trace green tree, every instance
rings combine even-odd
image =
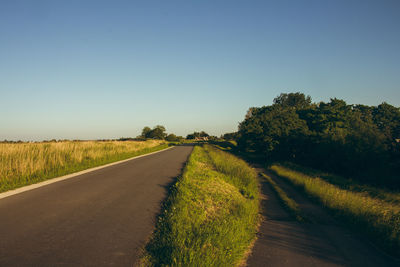
[[[275,105],[279,105],[285,108],[290,107],[292,107],[298,109],[303,109],[309,107],[311,104],[311,98],[310,96],[306,96],[302,93],[298,92],[294,93],[283,93],[281,94],[277,97],[273,101]]]
[[[189,140],[194,139],[195,139],[195,135],[193,134],[188,134],[186,137],[186,139],[191,139]]]
[[[225,133],[222,137],[223,139],[228,140],[235,140],[237,138],[238,134],[237,132],[233,132],[231,133]]]
[[[151,128],[147,126],[143,128],[142,132],[141,137],[145,138],[149,138],[149,133],[151,132]]]
[[[282,152],[283,150],[293,155],[296,150],[293,140],[299,136],[307,134],[308,130],[306,122],[300,119],[298,115],[294,109],[288,109],[278,105],[252,109],[252,116],[248,117],[239,125],[238,140],[238,144],[240,148],[257,152],[258,153],[277,153],[279,146]]]
[[[373,119],[378,128],[383,132],[386,137],[388,142],[395,142],[395,139],[400,139],[400,109],[384,102],[378,106],[374,108],[372,112],[373,114]]]
[[[166,131],[165,127],[161,125],[158,125],[151,129],[148,127],[147,126],[143,128],[141,137],[145,138],[160,139],[160,140],[165,139],[165,137],[168,135],[164,132]]]
[[[165,138],[167,134],[165,132],[166,130],[164,126],[158,125],[157,125],[149,132],[148,137],[148,138],[159,139],[165,139]]]
[[[186,138],[189,139],[193,139],[203,137],[209,137],[209,134],[204,131],[200,131],[202,132],[195,132],[191,134],[188,134]]]
[[[201,131],[199,134],[200,137],[209,137],[209,134],[204,131]]]
[[[311,166],[341,174],[352,176],[361,180],[376,183],[387,184],[390,180],[392,185],[400,186],[398,175],[400,171],[400,109],[385,103],[375,107],[363,105],[349,105],[341,99],[333,98],[329,102],[311,103],[311,98],[301,93],[282,94],[273,100],[275,104],[258,108],[254,106],[248,110],[244,120],[239,125],[237,136],[238,148],[245,151],[258,153],[276,160],[290,160]]]
[[[166,136],[166,140],[172,142],[178,142],[182,140],[183,138],[180,136],[175,136],[177,135],[170,133],[172,134],[170,134]]]

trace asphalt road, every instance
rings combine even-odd
[[[9,197],[0,200],[0,266],[131,266],[136,263],[142,249],[154,227],[156,217],[160,210],[160,204],[166,197],[168,185],[180,174],[185,163],[192,150],[192,146],[180,146],[162,152],[122,163]]]

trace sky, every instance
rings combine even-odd
[[[352,104],[378,105],[384,102],[400,107],[400,0],[378,0],[312,0],[240,1],[236,0],[166,1],[84,1],[64,0],[38,1],[0,0],[0,140],[93,139],[132,137],[139,135],[144,126],[164,125],[169,133],[185,136],[190,133],[203,130],[216,136],[237,130],[238,123],[242,121],[249,107],[269,105],[279,93],[301,92],[312,97],[314,102],[325,101],[335,97]]]

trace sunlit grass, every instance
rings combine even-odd
[[[237,266],[243,258],[251,243],[255,239],[256,227],[258,219],[258,185],[256,172],[244,162],[231,155],[205,144],[204,148],[196,146],[190,157],[183,174],[173,187],[159,219],[152,239],[146,248],[147,252],[142,265],[157,266]]]
[[[400,204],[400,193],[392,190],[375,187],[367,184],[362,184],[358,181],[347,177],[346,178],[336,175],[319,170],[309,168],[299,165],[292,163],[287,162],[280,165],[285,166],[291,169],[313,177],[319,177],[328,182],[339,187],[339,188],[347,190],[354,192],[359,192],[371,197],[376,198],[383,200],[387,202]]]
[[[81,141],[76,142],[72,141],[58,142],[34,143],[0,143],[0,192],[5,191],[51,178],[116,161],[165,148],[169,145],[165,141],[150,140],[148,141]]]
[[[357,192],[341,188],[339,186],[332,184],[321,178],[308,175],[290,168],[275,164],[270,167],[277,175],[287,179],[295,185],[301,187],[306,193],[319,201],[324,206],[335,212],[335,214],[344,218],[347,222],[358,230],[368,235],[384,247],[396,255],[400,256],[400,204],[393,202],[389,202],[362,192]]]

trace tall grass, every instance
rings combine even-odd
[[[256,172],[245,163],[231,155],[206,145],[204,148],[197,146],[191,155],[182,175],[173,187],[157,223],[156,230],[150,242],[146,248],[147,253],[142,265],[151,266],[237,266],[243,259],[246,251],[255,237],[258,214],[258,188]]]
[[[328,182],[339,187],[339,188],[355,192],[359,192],[370,196],[376,198],[392,203],[396,204],[400,204],[400,196],[399,192],[394,191],[387,188],[377,187],[370,185],[366,184],[362,184],[358,181],[347,177],[346,178],[319,170],[314,169],[305,167],[300,165],[288,162],[286,162],[281,164],[281,165],[293,170],[306,174],[313,177],[319,177]]]
[[[204,146],[205,151],[207,152],[210,157],[212,163],[216,170],[229,176],[229,182],[239,189],[241,193],[247,197],[253,198],[258,195],[258,181],[253,178],[257,175],[255,171],[249,167],[247,163],[231,154],[227,153],[221,153],[221,151],[214,148],[214,147],[207,145],[209,146]]]
[[[167,142],[155,140],[147,141],[108,141],[104,142],[94,141],[75,142],[71,141],[43,143],[0,143],[0,192],[5,191],[51,178],[112,162],[138,155],[158,150],[168,146]]]
[[[276,174],[287,179],[295,185],[299,186],[308,194],[319,201],[324,206],[335,212],[335,214],[342,217],[350,224],[362,232],[365,233],[382,246],[395,255],[400,256],[400,205],[396,203],[383,200],[379,198],[373,197],[367,193],[353,191],[341,188],[337,185],[332,184],[325,180],[318,177],[313,177],[287,167],[275,164],[270,167]]]

